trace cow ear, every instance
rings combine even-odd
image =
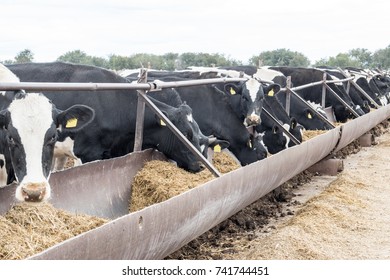
[[[0,129],[7,129],[8,127],[8,125],[10,121],[10,114],[8,110],[3,110],[1,111],[0,112]]]
[[[276,84],[272,84],[264,88],[264,91],[265,95],[269,96],[273,96],[278,92],[280,91],[280,85]]]
[[[87,106],[83,105],[73,105],[73,106],[64,111],[57,111],[59,112],[56,118],[57,127],[61,126],[62,131],[64,130],[76,132],[82,129],[90,123],[91,123],[95,116],[95,111],[91,108]]]
[[[292,117],[291,120],[291,128],[294,129],[296,128],[298,123],[296,119]]]
[[[234,84],[228,83],[230,84],[225,84],[224,88],[225,92],[229,94],[230,95],[234,95],[238,93],[239,92],[239,88]]]
[[[157,122],[159,126],[164,127],[166,127],[167,126],[163,119],[161,118],[157,115],[155,115],[156,121]],[[167,112],[163,111],[161,111],[165,116],[169,117]]]
[[[224,149],[228,148],[230,145],[229,141],[217,139],[215,138],[216,139],[209,143],[209,147],[213,149],[215,153],[216,152],[220,152]]]
[[[306,109],[305,112],[305,114],[308,119],[312,119],[313,117],[313,113],[310,109]]]
[[[274,125],[272,129],[272,133],[275,134],[279,132],[279,127],[275,125]]]

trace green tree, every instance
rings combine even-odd
[[[66,53],[57,58],[57,61],[69,62],[71,63],[88,65],[92,65],[100,67],[108,68],[109,66],[108,60],[104,58],[87,55],[86,53],[80,50],[75,50]]]
[[[86,53],[80,50],[74,50],[66,53],[57,58],[57,61],[68,62],[72,63],[81,64],[85,62],[87,60],[88,56]]]
[[[357,59],[352,57],[347,53],[340,53],[334,57],[330,57],[327,59],[324,58],[314,63],[314,66],[322,66],[341,67],[341,68],[348,67],[356,67],[360,68],[362,67],[361,63]]]
[[[180,54],[178,58],[176,63],[177,69],[184,69],[190,66],[201,66],[205,67],[216,66],[234,66],[242,63],[239,61],[230,59],[221,54],[216,53],[212,54],[206,53],[196,53],[189,52]]]
[[[300,52],[292,51],[288,49],[283,48],[271,51],[267,51],[263,52],[256,56],[252,56],[249,60],[249,64],[259,66],[263,65],[282,66],[307,67],[311,64],[308,58]]]
[[[362,48],[357,48],[349,51],[348,53],[351,58],[351,59],[356,60],[359,64],[361,68],[366,68],[371,66],[372,64],[372,53],[366,49]]]
[[[372,58],[372,62],[371,66],[375,68],[388,69],[390,69],[390,45],[384,49],[377,50],[373,55]]]
[[[32,62],[34,58],[34,54],[28,49],[26,49],[18,53],[15,57],[15,63],[25,63]]]

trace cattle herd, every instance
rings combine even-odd
[[[164,89],[147,93],[151,100],[201,154],[207,155],[207,149],[229,149],[243,166],[265,158],[302,142],[302,130],[328,130],[334,127],[324,109],[330,108],[335,120],[341,123],[368,113],[372,109],[384,106],[390,101],[390,79],[387,73],[379,71],[353,68],[337,69],[326,67],[313,68],[291,67],[269,67],[239,66],[235,67],[191,67],[185,70],[175,71],[147,70],[147,80],[167,82],[205,79],[222,77],[245,78],[239,82],[231,82]],[[80,91],[58,91],[28,92],[24,90],[8,91],[0,89],[0,184],[4,186],[16,181],[18,185],[15,196],[17,200],[38,202],[50,198],[49,178],[51,170],[63,168],[64,159],[71,157],[82,163],[122,156],[133,151],[135,140],[138,96],[136,90],[106,90],[90,92]],[[0,65],[0,83],[39,82],[83,83],[137,83],[140,70],[116,72],[96,67],[59,62]],[[198,172],[203,168],[198,159],[150,109],[146,108],[142,149],[155,148],[177,163],[178,166],[192,172]],[[297,90],[297,96],[287,89],[320,81],[325,78],[335,83],[327,83],[329,93],[323,96],[323,85],[319,84]],[[346,75],[353,77],[353,83],[343,80]],[[287,83],[287,77],[291,77],[291,85]]]

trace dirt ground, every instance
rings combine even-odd
[[[274,191],[236,214],[191,242],[165,259],[281,259],[308,259],[390,259],[390,238],[388,234],[390,230],[390,186],[387,182],[389,178],[390,165],[387,161],[390,157],[390,132],[387,121],[375,127],[371,132],[375,137],[374,146],[361,148],[359,142],[355,141],[336,154],[336,158],[343,159],[344,170],[336,176],[326,176],[305,171],[284,184]]]

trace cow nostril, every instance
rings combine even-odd
[[[29,187],[22,187],[22,195],[24,199],[24,201],[29,202],[41,202],[44,198],[46,194],[46,188],[41,186],[37,187],[33,187],[35,188]]]

